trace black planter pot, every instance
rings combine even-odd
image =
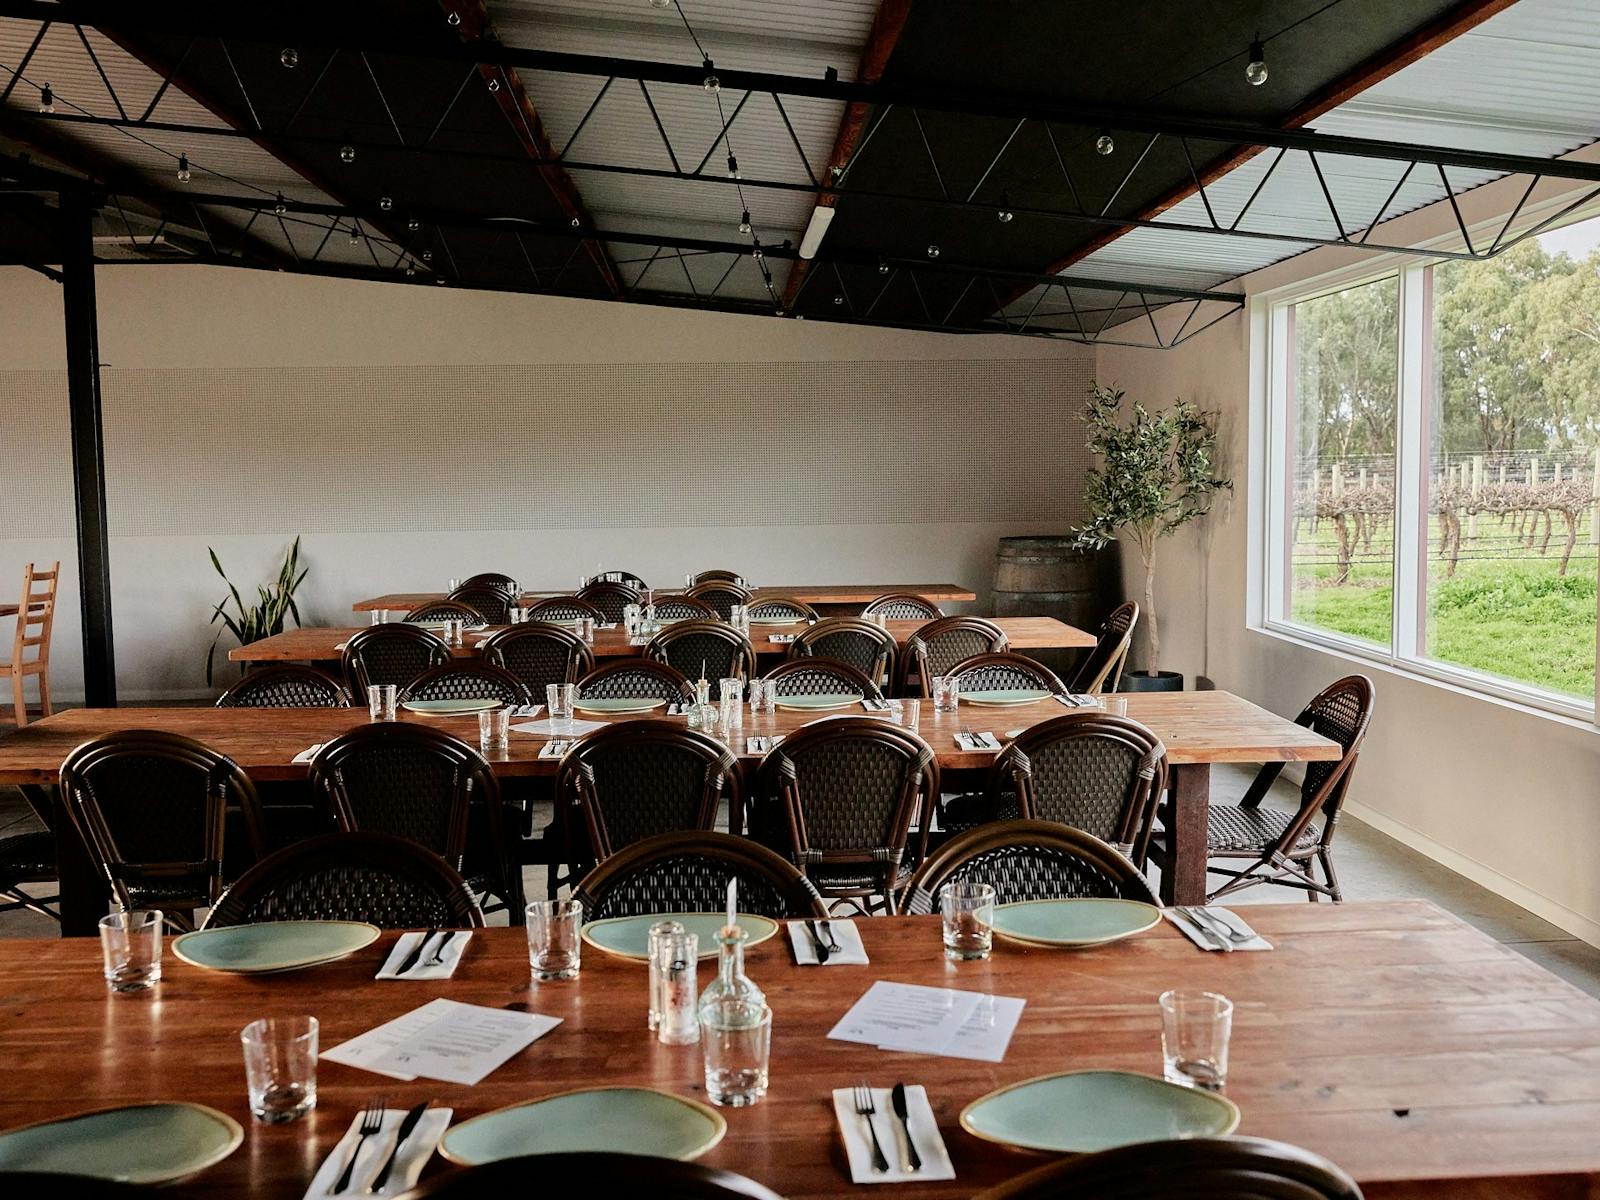
[[[1181,673],[1168,671],[1156,672],[1124,672],[1118,685],[1118,691],[1129,692],[1182,691],[1184,687],[1184,677]]]

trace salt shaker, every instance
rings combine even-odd
[[[698,936],[674,922],[677,931],[664,934],[652,958],[652,972],[659,975],[658,1023],[656,1029],[658,1040],[666,1045],[685,1045],[697,1042],[699,1037],[697,973]]]

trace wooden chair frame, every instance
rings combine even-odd
[[[0,670],[10,675],[15,725],[20,728],[29,723],[23,683],[31,676],[37,681],[41,717],[54,715],[49,683],[50,646],[60,574],[60,564],[57,560],[47,572],[38,570],[33,562],[24,567],[21,598],[16,615],[12,654],[9,662],[0,663]],[[44,591],[35,591],[35,586],[45,584]],[[27,657],[30,650],[34,652],[33,658]]]
[[[489,572],[474,575],[461,581],[460,588],[487,586],[497,588],[508,595],[513,601],[517,598],[518,592],[517,582],[509,576],[501,573]]]
[[[1048,690],[1055,695],[1066,694],[1066,686],[1052,670],[1037,660],[1026,655],[1010,651],[999,651],[986,653],[972,656],[955,664],[946,674],[960,678],[964,675],[986,666],[1010,666],[1021,672],[1033,675],[1040,687]],[[968,690],[964,680],[960,685],[963,692]]]
[[[496,625],[508,623],[509,609],[516,601],[516,597],[503,588],[496,585],[478,585],[464,584],[448,594],[447,600],[468,606],[481,613],[484,623]]]
[[[742,588],[749,588],[743,576],[734,571],[721,569],[713,569],[694,573],[689,587],[698,586],[702,584],[718,582],[730,583]]]
[[[510,692],[516,697],[514,704],[527,705],[535,702],[533,691],[526,683],[505,668],[481,659],[452,659],[448,662],[428,669],[399,690],[398,699],[401,703],[414,698],[419,690],[438,680],[454,676],[475,676]],[[503,697],[499,697],[503,703],[507,703]]]
[[[786,676],[809,670],[820,670],[833,673],[845,684],[861,692],[864,699],[879,700],[883,698],[880,688],[867,675],[851,664],[835,659],[801,655],[787,658],[770,669],[763,678],[768,681],[780,683]],[[780,688],[778,695],[784,695]]]
[[[754,592],[747,587],[725,580],[713,580],[685,589],[684,595],[702,602],[712,609],[720,619],[727,620],[733,605],[748,605],[754,597]]]
[[[662,608],[668,605],[679,605],[693,615],[686,617],[666,617],[670,620],[694,619],[699,620],[717,620],[718,616],[715,609],[685,592],[686,593],[669,593],[654,597],[652,602],[655,607],[658,620],[663,617]]]
[[[643,656],[621,656],[600,664],[577,681],[577,696],[582,699],[587,686],[603,681],[611,676],[626,673],[651,674],[660,677],[664,683],[677,688],[678,702],[692,699],[695,691],[686,676],[668,663]]]
[[[1102,625],[1095,646],[1074,674],[1070,684],[1071,691],[1078,694],[1091,694],[1117,691],[1140,615],[1140,608],[1136,602],[1128,601],[1115,608]]]
[[[815,624],[821,617],[815,607],[803,601],[791,597],[774,595],[775,596],[758,596],[748,603],[751,618],[765,617],[773,614],[762,610],[775,609],[792,610],[799,614],[795,620]]]

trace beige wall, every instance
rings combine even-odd
[[[502,569],[533,585],[567,587],[602,561],[669,584],[691,568],[725,564],[760,582],[958,582],[987,591],[997,536],[1058,530],[1075,515],[1084,454],[1078,412],[1093,360],[1082,348],[1023,339],[924,335],[859,327],[186,266],[125,266],[98,271],[118,677],[123,698],[199,696],[210,605],[224,593],[206,558],[212,545],[242,590],[269,576],[292,535],[301,533],[310,574],[302,599],[305,623],[349,623],[351,601],[384,591],[442,588],[449,577]],[[8,481],[0,547],[0,592],[27,561],[61,558],[68,566],[55,642],[56,692],[71,699],[82,687],[59,291],[38,274],[0,269],[8,329],[0,347],[0,477]]]
[[[1104,347],[1097,354],[1097,375],[1154,405],[1183,397],[1220,413],[1229,466],[1237,481],[1235,493],[1203,530],[1178,536],[1160,551],[1157,604],[1164,619],[1163,665],[1191,675],[1204,670],[1223,688],[1241,693],[1279,713],[1292,716],[1324,683],[1356,670],[1372,675],[1377,687],[1375,717],[1351,796],[1354,814],[1595,944],[1600,942],[1600,734],[1591,726],[1538,713],[1247,628],[1247,595],[1249,474],[1246,461],[1250,411],[1248,319],[1242,314],[1164,355]],[[1317,252],[1245,278],[1244,289],[1253,294],[1317,276],[1357,260],[1350,254]],[[1426,210],[1392,226],[1388,234],[1418,239],[1442,232],[1452,216]],[[1468,219],[1506,208],[1507,191],[1495,185],[1469,197]]]

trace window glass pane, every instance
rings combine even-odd
[[[1287,566],[1284,610],[1294,622],[1385,646],[1391,644],[1398,348],[1398,276],[1393,276],[1292,305],[1289,315],[1289,421],[1293,459],[1291,512],[1286,515]]]
[[[1429,272],[1431,352],[1428,560],[1424,620],[1424,652],[1431,658],[1571,696],[1592,697],[1595,691],[1596,573],[1595,475],[1600,444],[1600,220],[1590,220],[1515,246],[1492,260],[1438,264]]]

